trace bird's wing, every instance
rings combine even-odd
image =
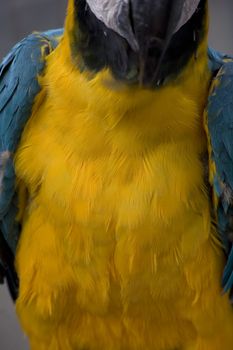
[[[3,60],[0,66],[0,283],[6,277],[12,296],[15,298],[17,294],[17,277],[14,270],[14,255],[19,237],[20,231],[20,226],[16,219],[18,211],[17,204],[17,194],[15,190],[15,176],[13,160],[23,129],[31,114],[33,104],[36,96],[40,91],[40,86],[38,82],[38,76],[42,75],[46,62],[46,56],[57,46],[59,39],[62,34],[62,30],[55,30],[42,33],[36,33],[32,34],[17,44]]]
[[[222,281],[224,292],[233,291],[233,58],[218,53],[211,50],[209,51],[210,67],[214,76],[210,92],[205,121],[209,144],[209,167],[210,181],[213,191],[213,199],[217,228],[226,253],[227,260]]]

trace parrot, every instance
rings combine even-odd
[[[17,44],[3,60],[0,66],[0,282],[8,285],[22,329],[27,336],[32,350],[232,350],[233,344],[233,58],[208,47],[209,10],[207,0],[68,0],[64,28],[41,32],[34,32]]]

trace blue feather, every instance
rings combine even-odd
[[[223,276],[223,280],[222,280],[225,291],[226,291],[232,287],[233,277],[233,249],[231,249],[229,254],[228,259],[224,272]]]
[[[232,243],[229,239],[229,233],[233,233],[233,143],[233,58],[218,53],[209,49],[209,54],[210,66],[215,77],[215,87],[209,97],[207,110],[208,114],[207,126],[212,148],[210,156],[216,167],[216,173],[214,177],[213,189],[218,199],[217,217],[218,230],[226,251],[227,261],[223,275],[222,282],[223,288],[225,292],[233,289],[233,250]]]
[[[11,280],[15,272],[8,273],[9,267],[13,265],[12,261],[7,261],[6,256],[9,257],[11,253],[13,258],[16,248],[20,233],[20,227],[16,220],[18,210],[17,205],[17,194],[15,191],[15,175],[13,162],[14,154],[17,148],[23,130],[30,116],[35,98],[40,91],[40,86],[38,82],[38,76],[42,74],[45,67],[45,57],[56,47],[63,32],[62,29],[40,33],[35,33],[30,35],[17,44],[3,60],[0,66],[0,264],[5,267],[6,274]],[[5,253],[9,248],[9,252]]]

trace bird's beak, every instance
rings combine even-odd
[[[159,39],[163,39],[164,43],[188,21],[197,9],[200,2],[200,0],[86,0],[87,4],[98,19],[105,23],[105,25],[119,34],[126,39],[133,50],[136,51],[140,50],[140,44],[144,43],[148,40]]]
[[[157,58],[156,70],[154,80],[157,76],[173,35],[190,19],[197,9],[201,0],[86,0],[90,8],[97,18],[104,22],[106,26],[112,29],[126,39],[133,51],[137,52],[142,66],[146,59],[148,51],[151,47],[158,48],[159,54]],[[141,70],[143,76],[143,67]]]
[[[172,38],[177,31],[190,19],[197,9],[200,1],[201,0],[132,0],[129,2],[130,6],[130,15],[132,30],[135,36],[135,40],[137,43],[139,51],[139,57],[141,57],[141,67],[140,72],[143,81],[144,70],[143,66],[148,54],[148,50],[152,47],[157,47],[160,53],[153,79],[155,82],[159,74],[162,63]]]

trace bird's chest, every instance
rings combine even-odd
[[[30,196],[18,257],[18,272],[24,274],[24,257],[29,255],[32,262],[28,275],[34,275],[33,265],[40,261],[39,270],[38,287],[43,279],[49,282],[45,286],[47,296],[60,293],[62,300],[71,298],[70,289],[66,292],[63,287],[72,285],[72,291],[75,295],[70,312],[78,310],[83,319],[83,325],[79,325],[81,334],[84,330],[87,320],[94,330],[97,316],[104,330],[95,336],[99,339],[105,339],[109,333],[109,327],[113,328],[121,345],[123,331],[132,336],[132,342],[137,334],[144,346],[151,334],[160,334],[154,327],[171,332],[175,323],[178,328],[186,327],[189,338],[192,328],[185,320],[190,305],[192,305],[212,271],[211,259],[212,249],[209,243],[210,229],[209,203],[204,190],[204,174],[200,154],[204,146],[194,140],[190,145],[190,138],[181,137],[177,142],[158,142],[152,138],[146,138],[151,146],[142,152],[144,139],[138,141],[138,127],[118,134],[114,132],[104,133],[86,123],[76,128],[76,124],[62,128],[58,115],[57,127],[54,126],[54,119],[45,118],[43,112],[40,117],[33,119],[25,131],[15,162],[17,174],[26,183]],[[147,325],[145,332],[140,332],[145,321]],[[40,298],[44,304],[43,292]]]
[[[152,147],[150,151],[132,155],[111,147],[107,148],[101,142],[82,136],[80,142],[70,133],[61,135],[48,128],[48,132],[43,133],[34,126],[34,135],[28,134],[18,154],[26,165],[25,176],[31,191],[31,206],[39,206],[45,218],[51,222],[57,232],[56,239],[70,264],[74,265],[83,290],[85,295],[94,294],[89,284],[84,284],[83,273],[88,281],[94,279],[100,289],[98,299],[96,290],[96,305],[103,305],[107,301],[108,289],[113,281],[122,287],[122,292],[130,301],[144,301],[147,295],[159,295],[166,284],[166,295],[174,294],[174,287],[185,281],[181,266],[184,261],[193,259],[198,249],[209,233],[209,223],[208,202],[203,194],[203,173],[202,164],[192,148],[188,149],[186,143],[166,143],[158,147]],[[136,285],[141,290],[134,295]],[[173,286],[168,282],[173,278]],[[88,154],[84,153],[90,147]],[[83,145],[87,145],[84,151]]]

